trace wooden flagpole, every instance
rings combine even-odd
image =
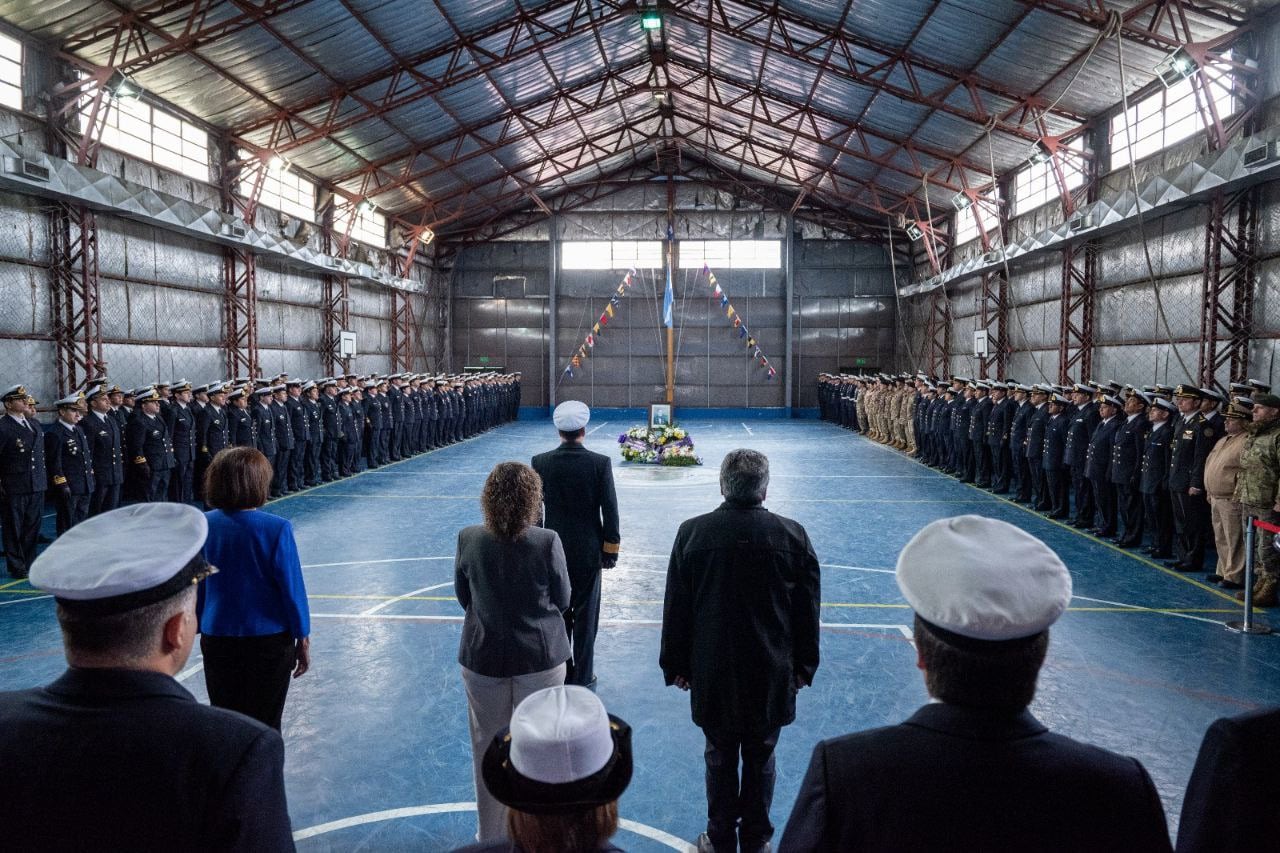
[[[667,231],[666,274],[674,286],[675,253],[674,246],[674,215],[675,193],[673,175],[667,174]],[[667,351],[666,376],[666,401],[669,406],[674,403],[674,296],[673,294],[672,314],[673,322],[666,328],[666,347]]]

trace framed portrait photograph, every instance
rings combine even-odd
[[[656,403],[649,406],[648,424],[650,429],[663,426],[670,426],[673,422],[673,407],[669,404],[660,404]]]

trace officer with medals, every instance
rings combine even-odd
[[[56,531],[59,536],[88,517],[91,500],[95,485],[92,459],[87,435],[78,425],[87,410],[83,394],[74,394],[55,402],[59,419],[44,435],[46,467],[53,493],[56,515]]]
[[[302,387],[301,405],[306,418],[308,434],[304,459],[303,484],[309,488],[320,484],[321,479],[322,433],[322,411],[318,402],[320,390],[316,382],[308,380]]]
[[[227,398],[226,416],[231,447],[257,447],[257,423],[250,409],[252,401],[250,391],[246,388],[242,387],[231,391]]]
[[[174,450],[175,463],[169,481],[169,500],[182,503],[194,500],[194,472],[198,448],[195,413],[190,406],[192,395],[190,383],[184,379],[173,383],[170,389],[171,396],[167,406],[162,405],[162,413]]]
[[[226,406],[226,387],[221,381],[207,386],[208,405],[197,415],[197,430],[201,473],[206,469],[218,452],[232,445],[231,423]]]
[[[339,393],[338,382],[332,378],[326,378],[321,384],[321,394],[317,401],[321,411],[321,422],[320,429],[322,438],[320,458],[321,480],[326,483],[334,481],[341,476],[339,462],[339,445],[344,436],[339,411]]]
[[[139,502],[155,502],[167,500],[170,477],[175,464],[173,446],[166,424],[160,416],[161,403],[159,393],[153,387],[136,395],[137,408],[125,430],[126,453],[138,488],[137,494]]]
[[[1184,384],[1175,389],[1174,398],[1180,414],[1174,419],[1170,447],[1170,462],[1167,482],[1172,502],[1175,531],[1174,548],[1175,558],[1165,564],[1179,571],[1194,572],[1203,570],[1205,541],[1197,538],[1197,497],[1190,494],[1192,486],[1192,471],[1195,461],[1195,443],[1198,426],[1202,417],[1200,411],[1201,390],[1195,386]]]
[[[87,397],[89,412],[79,425],[87,437],[91,462],[94,474],[94,489],[91,495],[88,513],[92,516],[115,509],[119,506],[124,476],[124,461],[123,434],[118,422],[111,412],[110,391],[105,384],[89,390]]]

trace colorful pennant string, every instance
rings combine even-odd
[[[706,276],[712,292],[712,298],[718,298],[721,308],[725,310],[726,319],[731,320],[733,329],[737,331],[739,340],[745,339],[746,348],[765,370],[767,379],[772,379],[778,374],[776,370],[763,353],[756,338],[752,335],[740,315],[730,303],[728,295],[720,285],[715,274],[706,263],[702,268],[702,273]]]
[[[602,339],[602,330],[607,327],[609,320],[614,317],[622,298],[633,285],[637,271],[633,267],[627,273],[610,298],[599,318],[593,323],[591,330],[570,360],[563,372],[565,376],[571,378],[575,377],[574,369],[581,369],[582,362],[587,359],[597,343]]]

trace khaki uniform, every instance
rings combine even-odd
[[[1240,468],[1240,459],[1249,435],[1243,432],[1235,435],[1228,434],[1213,447],[1205,462],[1204,481],[1211,511],[1211,520],[1218,560],[1215,573],[1224,579],[1236,583],[1243,583],[1245,569],[1243,518],[1240,505],[1233,498]]]
[[[1275,512],[1274,507],[1280,498],[1280,418],[1260,424],[1256,424],[1246,440],[1240,460],[1240,469],[1233,498],[1238,502],[1245,517],[1253,516],[1272,524],[1280,523],[1280,513]],[[1272,546],[1273,536],[1264,530],[1255,535],[1256,568],[1260,576],[1280,577],[1280,553]]]

